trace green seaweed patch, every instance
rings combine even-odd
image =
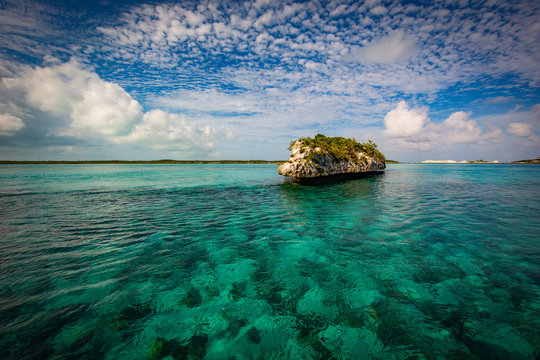
[[[110,324],[111,326],[119,337],[124,340],[132,336],[135,328],[136,328],[136,322],[142,320],[148,316],[152,314],[152,310],[148,304],[140,304],[136,305],[128,306],[124,308],[115,316],[113,321]]]
[[[228,324],[227,331],[230,335],[230,338],[235,338],[243,327],[245,327],[248,323],[247,319],[241,318],[234,318],[229,320]]]
[[[181,343],[174,339],[170,340],[160,337],[156,338],[150,347],[147,356],[149,360],[158,360],[167,357],[171,357],[176,360],[185,359],[203,359],[206,355],[206,347],[208,340],[208,336],[205,334],[193,335],[186,343]]]
[[[367,323],[365,318],[366,314],[358,309],[356,308],[343,308],[339,313],[337,319],[339,323],[343,325],[348,327],[360,329],[360,328],[367,327],[366,323]]]
[[[327,153],[339,161],[349,161],[357,163],[368,161],[364,155],[360,160],[357,154],[361,152],[366,155],[371,157],[378,161],[386,161],[385,157],[377,148],[376,143],[369,139],[367,143],[358,143],[355,138],[333,137],[328,137],[318,133],[314,138],[308,137],[303,137],[290,143],[289,150],[292,150],[292,148],[297,141],[302,142],[301,152],[303,152],[305,147],[309,147],[313,149],[320,147],[323,153]],[[308,160],[312,160],[316,155],[314,150],[308,155]]]
[[[328,320],[321,316],[315,315],[305,315],[299,314],[295,317],[297,322],[296,327],[299,332],[298,334],[299,338],[306,338],[310,335],[314,335],[319,333],[319,332],[328,328]]]
[[[261,340],[261,338],[260,331],[255,327],[251,327],[247,332],[248,339],[253,343],[258,344],[260,344]]]
[[[162,358],[163,348],[167,341],[166,339],[159,337],[160,338],[156,338],[150,347],[149,351],[148,352],[148,359],[155,360]]]
[[[302,315],[298,315],[296,319],[297,321],[296,328],[298,331],[297,339],[303,346],[310,347],[313,349],[320,359],[335,359],[332,353],[321,340],[319,337],[320,332],[328,328],[329,324],[327,320],[320,316]]]
[[[237,301],[246,295],[247,280],[242,282],[234,282],[230,291],[229,295],[229,299],[235,301]]]
[[[181,305],[185,305],[191,308],[201,305],[202,301],[202,297],[198,290],[196,289],[192,286],[185,296],[180,300],[179,304]]]

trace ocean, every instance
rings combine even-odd
[[[540,166],[493,164],[391,164],[381,175],[319,186],[301,186],[278,175],[276,165],[2,165],[0,173],[0,359],[480,359],[539,359],[540,349]]]

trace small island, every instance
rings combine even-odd
[[[366,143],[359,143],[354,139],[339,137],[328,137],[318,133],[314,138],[304,137],[291,142],[289,148],[292,152],[290,159],[278,168],[278,173],[284,176],[290,177],[301,183],[309,183],[315,180],[337,180],[355,178],[369,174],[376,173],[386,168],[385,157],[377,148],[376,144],[370,140]]]
[[[520,160],[512,162],[512,164],[540,164],[540,157],[535,159]]]

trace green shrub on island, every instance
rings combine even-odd
[[[303,137],[290,143],[289,150],[292,150],[292,148],[297,141],[302,142],[303,146],[314,149],[318,147],[322,150],[326,152],[339,161],[351,161],[355,163],[359,161],[357,153],[361,152],[366,155],[369,156],[378,161],[386,161],[385,156],[377,149],[377,145],[371,139],[366,143],[358,143],[355,138],[333,137],[328,137],[318,133],[314,138],[308,137]],[[312,158],[314,156],[314,152],[308,155]]]

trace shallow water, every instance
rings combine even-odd
[[[64,165],[0,166],[0,359],[80,358],[130,359],[319,358],[356,359],[452,358],[457,359],[532,359],[540,357],[540,200],[540,167],[532,165],[391,164],[383,175],[321,186],[302,186],[283,180],[274,165]]]

